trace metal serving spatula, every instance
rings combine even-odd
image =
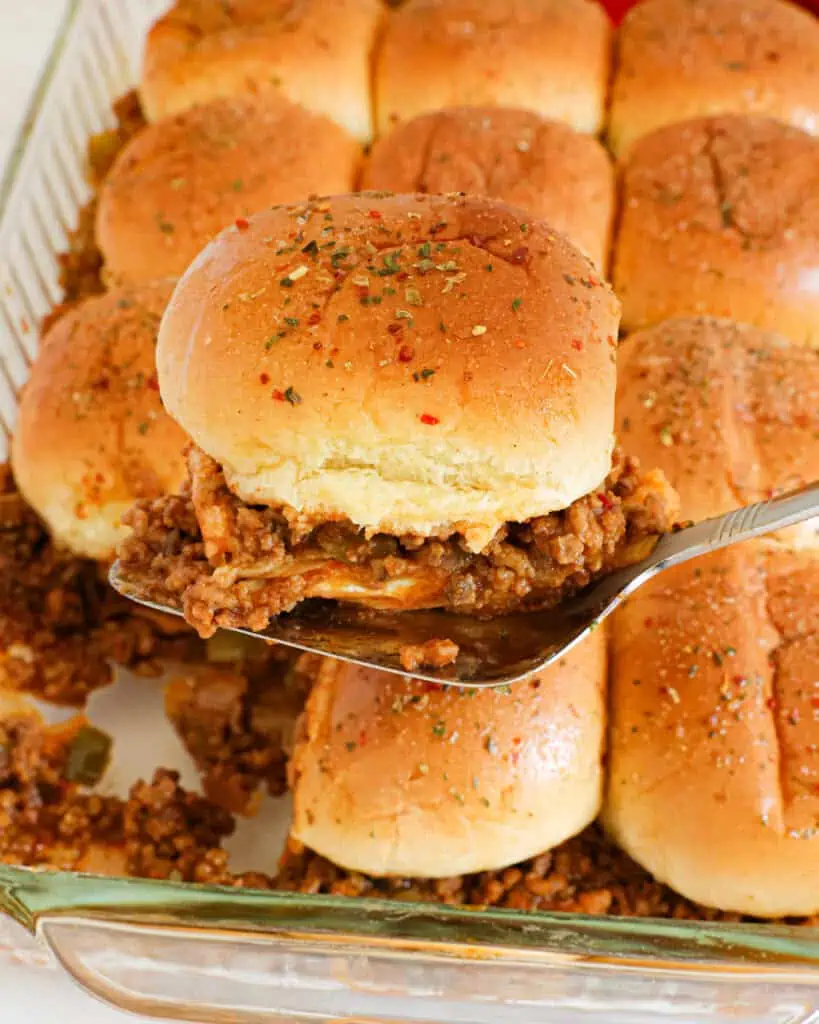
[[[819,482],[798,490],[709,519],[649,542],[650,549],[641,561],[602,577],[575,596],[548,610],[517,613],[485,620],[439,611],[390,613],[324,604],[307,606],[272,620],[264,631],[257,633],[243,628],[231,631],[272,640],[300,649],[437,683],[481,687],[510,683],[553,662],[599,624],[626,597],[663,570],[724,547],[802,522],[819,514]],[[406,644],[419,645],[434,638],[450,639],[460,646],[455,662],[442,668],[426,667],[408,672],[401,667],[398,650]],[[119,563],[113,565],[109,578],[112,588],[147,608],[179,615],[179,609],[142,599],[136,589],[120,573]]]

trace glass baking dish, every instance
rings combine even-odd
[[[735,925],[465,909],[209,887],[23,869],[0,865],[0,906],[18,925],[0,917],[0,955],[35,963],[60,962],[83,986],[122,1008],[168,1018],[200,1021],[341,1020],[500,1024],[535,1021],[628,1024],[659,1020],[793,1023],[819,1019],[819,936],[815,930],[782,926]],[[16,398],[37,348],[37,322],[60,297],[56,253],[67,245],[67,233],[86,194],[84,165],[87,136],[112,123],[111,102],[133,84],[145,29],[167,4],[158,0],[73,0],[0,189],[0,445],[5,447],[15,419]]]

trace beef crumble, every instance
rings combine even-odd
[[[593,824],[579,835],[542,854],[509,868],[441,879],[374,878],[339,868],[291,838],[281,860],[275,888],[306,893],[325,893],[339,896],[390,899],[405,902],[426,902],[478,908],[497,907],[520,911],[536,911],[735,922],[755,919],[694,904],[656,880],[607,838],[598,824]],[[789,920],[791,924],[817,925],[816,917]]]
[[[60,704],[82,704],[89,692],[112,681],[114,664],[124,665],[143,675],[158,675],[161,660],[184,660],[203,657],[202,642],[174,617],[142,612],[107,586],[104,569],[91,560],[77,558],[55,544],[42,523],[18,492],[8,465],[0,465],[0,685],[7,689],[26,691]]]
[[[286,769],[296,720],[304,705],[319,659],[313,655],[301,655],[289,649],[264,645],[264,657],[244,659],[240,670],[235,664],[214,664],[204,667],[193,667],[172,679],[166,691],[166,712],[200,772],[204,793],[215,804],[233,813],[252,814],[263,786],[271,796],[281,796],[287,790]],[[227,636],[217,634],[213,641],[222,641]],[[235,651],[224,652],[234,660]]]
[[[443,607],[465,614],[494,615],[522,608],[547,607],[588,584],[596,576],[644,556],[652,539],[672,528],[677,507],[676,496],[660,471],[641,472],[637,461],[616,450],[610,474],[600,490],[576,500],[569,508],[524,522],[507,524],[480,555],[470,552],[459,534],[440,539],[380,534],[370,537],[347,520],[304,525],[291,510],[247,505],[230,491],[219,464],[194,447],[189,454],[190,493],[140,503],[128,514],[132,531],[119,552],[124,576],[148,599],[179,608],[202,636],[211,635],[218,626],[263,629],[271,618],[312,596],[326,596],[326,584],[351,579],[372,588],[400,578],[418,582],[423,596],[412,607]]]

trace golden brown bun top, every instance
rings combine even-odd
[[[601,268],[606,267],[614,197],[614,174],[608,154],[596,139],[529,111],[487,107],[460,107],[424,114],[400,125],[376,143],[364,170],[363,187],[401,192],[444,193],[459,192],[490,196],[523,208],[565,234]]]
[[[153,497],[178,489],[187,474],[182,451],[188,439],[164,411],[160,400],[155,363],[156,336],[161,316],[172,289],[172,281],[109,292],[86,300],[61,318],[46,335],[22,397],[12,448],[12,467],[22,494],[48,525],[54,536],[78,555],[101,559],[110,558],[124,531],[119,519],[136,499]]]
[[[389,15],[375,64],[376,118],[379,135],[398,122],[435,109],[469,104],[529,109],[591,133],[598,132],[603,120],[609,75],[612,29],[604,9],[593,0],[409,0]]]
[[[515,208],[478,197],[398,196],[367,192],[266,211],[222,233],[191,266],[177,288],[163,320],[157,356],[161,391],[169,410],[203,450],[224,465],[230,485],[244,500],[286,504],[303,511],[346,516],[364,527],[426,534],[463,528],[471,544],[483,546],[501,523],[564,507],[599,484],[610,465],[618,303],[591,265],[565,238]]]
[[[700,520],[819,479],[819,352],[798,346],[775,334],[724,320],[694,318],[673,320],[625,338],[620,347],[616,426],[617,437],[625,450],[638,457],[643,465],[661,468],[681,498],[681,518]]]
[[[723,909],[771,917],[819,912],[819,758],[816,670],[819,659],[819,560],[813,552],[766,551],[748,543],[669,571],[640,590],[615,616],[612,627],[612,717],[609,754],[610,778],[605,819],[618,842],[653,874],[690,899]]]
[[[312,114],[278,94],[242,96],[218,99],[148,126],[124,148],[108,174],[100,191],[96,220],[97,239],[105,261],[105,273],[109,282],[128,283],[180,275],[198,252],[216,233],[239,217],[276,204],[299,201],[310,195],[352,190],[361,153],[357,143],[346,131],[322,115]]]
[[[597,813],[602,773],[601,761],[604,717],[605,644],[597,633],[545,671],[512,686],[478,691],[443,688],[325,659],[310,696],[291,765],[294,800],[293,836],[342,866],[375,874],[436,877],[505,866],[549,848],[585,827]]]
[[[156,120],[217,97],[279,89],[290,99],[327,116],[348,129],[353,136],[366,141],[372,134],[370,99],[370,56],[384,11],[379,0],[178,0],[150,30],[146,43],[140,92],[143,107],[149,120]]]
[[[637,138],[664,124],[698,116],[727,113],[768,114],[815,133],[819,130],[819,19],[788,0],[644,0],[628,12],[620,29],[617,71],[613,85],[609,137],[615,153],[624,153]]]
[[[623,173],[623,207],[614,258],[613,281],[623,304],[623,326],[628,331],[677,315],[708,314],[729,317],[776,330],[797,340],[819,344],[819,275],[816,270],[819,241],[819,140],[769,118],[728,116],[698,119],[664,127],[640,140],[631,151]]]

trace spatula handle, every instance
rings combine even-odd
[[[708,519],[662,538],[649,558],[652,567],[661,568],[684,562],[692,558],[774,531],[783,529],[819,515],[819,481],[804,487],[755,504],[734,510],[721,516]]]

